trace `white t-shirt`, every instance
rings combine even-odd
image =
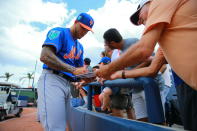
[[[170,88],[172,84],[171,77],[172,74],[170,65],[168,64],[165,66],[167,67],[165,71],[162,75],[162,76],[164,80],[165,85],[169,86]]]
[[[114,61],[115,60],[120,56],[121,52],[120,50],[116,49],[114,49],[111,57],[111,61]]]

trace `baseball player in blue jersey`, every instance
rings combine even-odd
[[[88,71],[83,66],[83,47],[77,39],[79,39],[86,35],[88,31],[92,31],[92,29],[94,22],[93,18],[89,15],[85,13],[81,13],[77,18],[73,25],[69,28],[61,28],[59,27],[51,29],[48,33],[43,45],[41,54],[40,59],[43,63],[43,71],[39,79],[38,84],[38,112],[40,120],[43,126],[46,131],[65,131],[67,126],[66,121],[66,117],[68,117],[67,111],[70,104],[69,100],[70,98],[70,88],[71,84],[74,80],[74,75],[86,73]]]

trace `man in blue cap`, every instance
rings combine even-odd
[[[43,70],[38,82],[38,112],[41,122],[43,126],[46,131],[65,131],[67,126],[66,118],[68,118],[68,111],[70,103],[70,92],[71,82],[75,81],[74,76],[80,74],[86,73],[88,71],[83,66],[84,63],[83,58],[83,47],[78,40],[79,39],[86,35],[88,31],[92,31],[92,29],[94,22],[93,18],[89,15],[85,13],[81,13],[77,18],[71,28],[61,28],[59,27],[51,29],[48,33],[43,45],[42,46],[42,50],[41,54],[40,59],[43,63]]]
[[[101,65],[105,65],[110,63],[111,62],[111,58],[110,58],[106,56],[104,57],[102,57],[99,63]]]

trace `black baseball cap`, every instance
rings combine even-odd
[[[138,23],[139,19],[139,15],[140,11],[145,4],[151,1],[152,0],[141,0],[141,1],[137,8],[137,11],[130,16],[130,20],[133,24],[138,26],[139,24]]]

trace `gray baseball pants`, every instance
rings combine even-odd
[[[60,76],[57,75],[52,73],[52,71],[44,69],[39,79],[38,84],[38,113],[40,120],[41,123],[45,130],[46,131],[66,131],[68,112],[70,104],[70,82]]]

